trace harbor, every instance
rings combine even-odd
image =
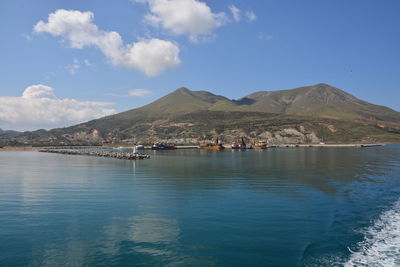
[[[112,146],[104,146],[66,146],[39,147],[31,146],[8,146],[0,147],[0,152],[11,152],[15,151],[32,152],[39,151],[46,152],[49,150],[59,150],[72,151],[77,150],[81,151],[86,150],[92,150],[96,149],[100,150],[107,149],[129,149],[133,150],[131,146],[122,146],[118,147]],[[323,148],[338,147],[346,147],[363,148],[385,146],[391,143],[367,143],[363,144],[357,143],[336,143],[328,144],[322,143],[324,144],[289,144],[269,145],[265,145],[265,147],[260,147],[254,146],[250,147],[246,147],[246,149],[257,149],[280,148],[296,148],[300,147],[304,148],[311,147]],[[176,145],[175,148],[178,149],[198,149],[202,147],[198,145]],[[145,145],[140,148],[136,150],[151,150],[153,146],[149,145]],[[243,150],[245,149],[232,148],[232,146],[228,144],[221,145],[226,149]]]

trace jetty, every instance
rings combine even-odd
[[[38,152],[53,153],[69,155],[76,155],[91,156],[109,158],[113,158],[127,160],[134,160],[149,159],[151,155],[135,153],[127,152],[118,152],[103,150],[96,150],[74,149],[42,149]]]

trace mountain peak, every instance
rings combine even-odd
[[[188,93],[192,92],[192,91],[185,87],[181,87],[177,89],[176,88],[175,92],[181,92]]]
[[[336,88],[330,85],[325,83],[320,83],[316,84],[310,87],[321,87]]]
[[[327,104],[328,99],[332,100],[341,101],[348,101],[350,102],[358,100],[357,98],[350,94],[340,89],[324,83],[320,83],[312,86],[306,87],[305,87],[309,92],[309,94],[314,94],[314,96],[319,96],[320,100],[324,99],[321,103]]]
[[[319,83],[311,86],[307,86],[303,88],[308,88],[316,90],[334,91],[336,91],[345,92],[335,87],[325,83]]]

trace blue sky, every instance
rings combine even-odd
[[[238,98],[256,91],[287,89],[324,82],[344,90],[364,100],[400,110],[400,90],[400,64],[399,1],[345,0],[303,0],[299,1],[223,0],[216,1],[194,0],[103,0],[69,1],[41,0],[30,1],[15,0],[0,2],[0,30],[3,38],[0,44],[0,128],[22,130],[58,127],[133,108],[146,104],[182,86],[195,90],[206,90],[232,98]],[[120,45],[109,45],[108,40],[117,40],[119,35]],[[49,21],[49,14],[54,14],[55,21]]]

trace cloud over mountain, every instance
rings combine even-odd
[[[79,49],[89,46],[97,47],[108,58],[112,64],[128,68],[134,68],[139,70],[150,76],[156,76],[167,69],[179,67],[180,63],[179,54],[180,50],[176,43],[169,41],[155,38],[147,39],[143,39],[137,42],[129,44],[124,43],[119,33],[112,31],[110,32],[101,30],[93,23],[94,15],[92,12],[83,12],[75,10],[68,10],[60,9],[48,15],[48,22],[40,21],[34,26],[34,32],[39,33],[48,33],[54,36],[59,36],[68,41],[71,47]]]
[[[153,91],[146,89],[132,89],[134,90],[130,90],[128,94],[130,95],[128,96],[139,97],[143,97],[148,96],[154,93],[153,92]]]
[[[187,35],[191,41],[197,42],[199,37],[211,35],[213,30],[227,22],[227,18],[225,12],[216,13],[212,12],[211,8],[205,3],[197,0],[136,0],[136,2],[148,4],[149,12],[145,16],[145,21],[150,24],[155,26],[159,26],[175,35]]]
[[[21,97],[14,97],[0,96],[0,128],[20,130],[32,130],[40,128],[52,128],[70,125],[109,115],[116,113],[116,110],[108,107],[113,103],[86,101],[80,101],[73,99],[61,99],[57,98],[52,87],[39,84],[27,87]]]

